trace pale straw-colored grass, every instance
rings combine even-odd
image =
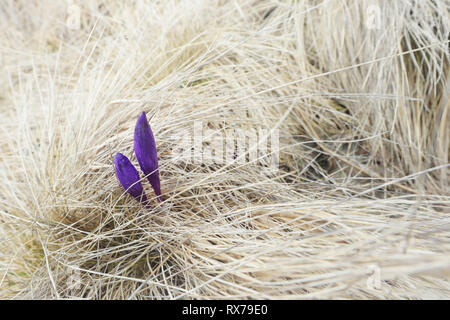
[[[313,298],[399,299],[450,298],[449,87],[449,9],[447,0],[411,1],[312,1],[96,1],[76,2],[81,12],[80,28],[68,29],[69,1],[2,0],[0,7],[0,297],[8,299],[37,298],[135,299],[290,299]],[[224,133],[232,129],[279,131],[279,171],[267,171],[260,161],[240,162],[246,155],[225,163],[181,161],[175,152],[196,121]],[[162,189],[166,200],[159,206],[147,181],[142,179],[153,208],[148,210],[124,192],[116,179],[112,159],[116,152],[124,153],[137,165],[133,152],[133,129],[140,112],[146,111],[157,141]],[[378,7],[380,20],[373,19]]]

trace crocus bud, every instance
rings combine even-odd
[[[145,203],[147,200],[142,185],[140,181],[139,173],[127,157],[120,153],[117,153],[115,156],[113,161],[115,166],[116,174],[119,181],[125,190],[132,196],[137,200]]]
[[[155,140],[151,129],[146,117],[145,111],[142,113],[137,121],[134,133],[134,150],[140,167],[148,179],[153,188],[159,202],[161,201],[160,181],[158,167],[158,160]]]

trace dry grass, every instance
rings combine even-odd
[[[385,299],[450,298],[449,133],[449,8],[446,0],[412,1],[313,1],[133,1],[101,1],[79,2],[81,27],[72,31],[66,24],[68,1],[4,0],[0,5],[0,216],[0,297],[5,299],[42,298],[133,299],[378,298]],[[269,172],[256,163],[201,164],[177,161],[173,153],[181,138],[180,132],[191,129],[195,120],[218,130],[263,128],[280,132],[280,170]],[[114,172],[112,156],[121,151],[137,164],[132,151],[134,123],[142,110],[148,113],[158,146],[162,189],[166,199],[160,207],[146,184],[147,194],[153,197],[154,209],[145,209],[121,189]],[[379,4],[380,28],[367,27],[371,6]],[[380,287],[367,286],[380,270]]]

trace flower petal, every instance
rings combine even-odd
[[[116,174],[119,181],[125,190],[138,201],[145,202],[147,201],[142,185],[140,181],[139,173],[127,157],[120,153],[117,153],[115,156],[113,161],[115,166]]]
[[[159,174],[158,167],[158,160],[155,140],[145,113],[143,111],[137,121],[134,134],[134,150],[141,169],[147,177],[157,196],[158,201],[161,201],[161,195]]]

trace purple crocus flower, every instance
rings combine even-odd
[[[139,173],[127,157],[120,153],[117,153],[115,156],[113,161],[115,166],[116,174],[119,181],[125,190],[138,201],[146,203],[147,199],[144,193],[142,185],[140,181]]]
[[[142,113],[137,121],[134,134],[134,150],[140,167],[148,179],[153,188],[159,202],[161,202],[161,198],[160,181],[158,167],[158,160],[155,140],[146,116],[145,112]]]

